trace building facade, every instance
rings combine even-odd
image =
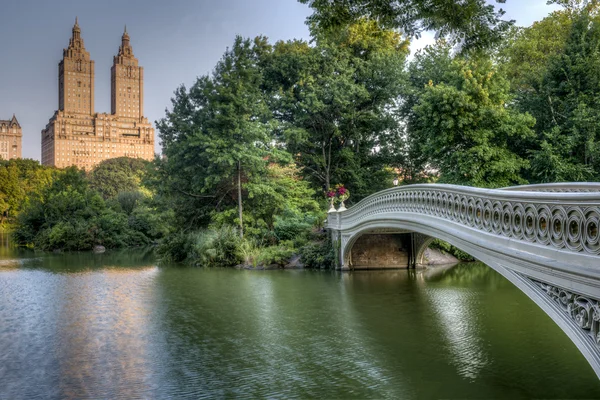
[[[135,157],[150,160],[154,157],[154,129],[143,113],[143,68],[138,65],[138,60],[134,57],[129,36],[125,28],[117,56],[114,57],[111,72],[111,113],[96,113],[94,109],[94,63],[84,45],[80,28],[76,19],[68,48],[63,50],[63,58],[59,65],[59,106],[42,133],[42,164],[63,168],[73,165],[88,170],[104,160],[117,157]]]
[[[22,144],[22,129],[14,114],[11,120],[0,120],[0,159],[7,160],[17,158],[21,158]]]

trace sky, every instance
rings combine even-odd
[[[10,119],[14,113],[23,128],[23,158],[41,159],[41,132],[58,106],[58,64],[62,58],[62,50],[67,47],[76,16],[78,19],[85,45],[95,63],[95,112],[110,112],[110,73],[113,57],[117,53],[125,24],[130,37],[134,53],[144,70],[144,114],[153,123],[163,117],[175,89],[182,84],[190,87],[197,78],[210,72],[237,35],[248,37],[263,35],[272,40],[309,39],[308,29],[304,22],[311,12],[308,7],[293,0],[103,0],[63,0],[56,2],[45,0],[0,0],[0,12],[3,17],[0,26],[0,119]],[[546,0],[508,0],[501,7],[507,11],[506,18],[515,20],[518,25],[526,26],[543,18],[558,7],[546,5]],[[433,41],[433,35],[425,34],[410,47],[413,51]],[[155,151],[160,151],[157,135]]]

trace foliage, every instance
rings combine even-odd
[[[131,214],[138,205],[144,199],[144,195],[138,191],[125,191],[119,192],[116,196],[116,200],[122,210],[127,214]]]
[[[241,263],[244,261],[242,248],[243,242],[235,228],[231,226],[223,226],[217,229],[204,229],[199,231],[187,233],[179,233],[172,236],[162,242],[158,249],[158,253],[164,261],[185,262],[192,265],[207,267],[231,267]]]
[[[157,123],[166,160],[159,164],[163,192],[173,198],[176,204],[187,203],[183,206],[174,208],[180,213],[178,222],[185,227],[194,229],[208,225],[210,214],[235,204],[241,215],[242,209],[241,196],[242,185],[252,180],[254,176],[260,175],[267,167],[270,144],[270,114],[263,96],[261,86],[263,78],[259,65],[263,53],[270,51],[265,38],[259,37],[252,41],[237,37],[232,48],[226,52],[215,68],[212,76],[204,76],[198,79],[189,92],[182,86],[176,91],[172,110]]]
[[[90,172],[89,179],[90,188],[98,192],[106,199],[112,198],[123,192],[132,192],[141,190],[143,178],[148,167],[149,162],[139,158],[120,157],[105,160],[100,163]]]
[[[475,261],[474,257],[467,253],[448,243],[444,241],[439,239],[435,239],[430,245],[431,248],[435,248],[452,255],[461,261]]]
[[[15,241],[21,245],[31,245],[44,250],[89,250],[98,244],[110,248],[147,245],[167,235],[170,231],[166,220],[169,214],[160,212],[152,207],[151,202],[138,192],[130,193],[120,193],[115,200],[106,202],[99,193],[92,189],[84,172],[72,167],[58,172],[50,185],[42,188],[38,194],[29,197],[25,207],[18,216],[14,234]]]
[[[33,194],[38,192],[51,183],[58,171],[49,167],[41,166],[37,161],[26,159],[12,159],[7,161],[0,160],[0,226],[6,221],[13,221],[26,203],[28,197]]]
[[[451,60],[442,60],[440,81],[434,83],[431,79],[418,96],[418,102],[412,109],[409,126],[409,132],[413,141],[419,143],[419,150],[429,165],[440,172],[440,182],[485,187],[502,187],[526,182],[522,177],[522,171],[528,167],[528,162],[513,151],[510,146],[533,135],[534,119],[529,115],[521,113],[507,106],[509,99],[508,82],[499,72],[488,58],[481,56],[466,59],[458,57]],[[422,68],[416,67],[415,70],[428,69],[427,64]],[[418,63],[424,59],[420,58],[414,61]]]
[[[532,26],[525,28],[516,28],[511,31],[500,48],[497,55],[498,61],[498,67],[511,83],[511,89],[517,97],[519,102],[527,101],[532,92],[539,89],[549,62],[563,51],[572,23],[572,14],[564,11],[557,11],[540,21],[534,22]]]
[[[529,107],[537,120],[536,128],[537,139],[532,149],[532,180],[542,182],[599,180],[600,176],[600,131],[598,130],[600,106],[600,20],[583,11],[575,17],[563,52],[550,61],[539,90],[531,94],[529,101],[523,102],[522,107]]]
[[[305,176],[317,190],[328,191],[333,181],[345,181],[357,200],[387,185],[373,187],[381,182],[392,182],[383,166],[392,161],[401,145],[399,123],[391,111],[402,87],[404,62],[408,51],[407,42],[393,32],[382,29],[373,21],[362,19],[332,35],[317,36],[314,47],[302,41],[277,42],[266,67],[271,89],[276,95],[272,96],[272,106],[276,119],[281,122],[280,137]]]
[[[294,247],[289,247],[284,244],[279,245],[266,247],[261,249],[258,255],[254,264],[258,265],[269,266],[275,265],[279,267],[282,267],[288,263],[295,252]]]
[[[192,254],[192,250],[194,245],[195,233],[193,233],[178,231],[167,237],[156,247],[156,252],[162,261],[167,262],[173,262],[182,263],[188,261],[188,257]]]
[[[331,269],[335,268],[336,259],[335,255],[335,251],[330,241],[325,238],[319,238],[321,240],[313,241],[301,248],[299,252],[301,255],[301,261],[305,268],[316,269]]]
[[[306,235],[300,234],[299,229],[304,229],[308,232],[318,218],[324,218],[319,204],[315,199],[315,191],[309,187],[309,183],[300,176],[298,169],[293,163],[280,165],[272,162],[268,167],[265,174],[246,184],[248,196],[245,207],[244,217],[246,233],[251,240],[255,240],[267,244],[274,244],[280,240],[288,240],[289,238],[284,231],[295,230],[299,240]],[[218,226],[235,224],[237,213],[234,208],[213,214],[213,225]],[[278,235],[284,234],[283,238]]]
[[[192,259],[194,265],[206,267],[230,267],[239,264],[243,261],[241,250],[241,246],[242,240],[234,227],[228,226],[224,226],[218,229],[201,231],[193,235],[192,253],[187,257]]]
[[[274,225],[274,234],[278,241],[293,241],[295,245],[303,245],[308,239],[308,237],[319,216],[312,214],[306,214],[293,210],[286,210],[281,215],[276,217]]]
[[[447,37],[450,41],[461,44],[464,49],[480,49],[487,48],[499,42],[513,23],[502,19],[504,13],[503,9],[498,9],[482,0],[466,0],[458,2],[453,0],[304,0],[298,0],[314,9],[314,13],[307,19],[313,33],[320,31],[331,31],[356,21],[367,16],[378,21],[386,28],[398,29],[408,35],[419,37],[423,31],[435,31],[438,38]],[[499,4],[506,0],[497,0]]]

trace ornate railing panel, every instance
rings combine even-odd
[[[390,189],[380,192],[365,199],[349,209],[341,212],[329,214],[328,227],[333,229],[344,230],[352,227],[379,214],[396,213],[412,213],[431,216],[450,222],[460,224],[479,231],[522,242],[533,243],[564,251],[594,255],[600,255],[600,191],[596,191],[597,185],[590,185],[590,191],[565,192],[531,191],[531,186],[528,191],[479,189],[450,185],[415,185]]]
[[[600,350],[600,305],[598,300],[583,296],[566,289],[561,288],[538,281],[532,280],[537,286],[559,306],[561,310],[571,318],[578,328],[585,332],[590,341],[590,343]]]

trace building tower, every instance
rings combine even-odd
[[[0,120],[0,159],[6,160],[10,159],[21,158],[22,138],[22,129],[14,114],[13,115],[11,120]]]
[[[86,51],[83,40],[81,36],[81,31],[76,18],[68,48],[63,50],[63,58],[59,65],[59,110],[65,112],[90,115],[94,114],[94,62],[90,58],[90,54]]]
[[[95,113],[94,108],[94,63],[85,49],[77,19],[76,19],[69,45],[63,52],[63,58],[59,65],[59,106],[42,132],[42,164],[62,168],[72,166],[90,170],[104,160],[119,157],[128,157],[152,160],[154,156],[154,129],[143,113],[143,70],[134,56],[127,30],[123,34],[118,53],[113,59],[111,89],[111,113]]]
[[[138,60],[134,56],[132,47],[130,43],[130,39],[126,27],[122,36],[122,42],[117,55],[113,58],[113,65],[111,69],[111,114],[124,119],[133,119],[137,121],[143,117],[143,68],[138,65]]]

